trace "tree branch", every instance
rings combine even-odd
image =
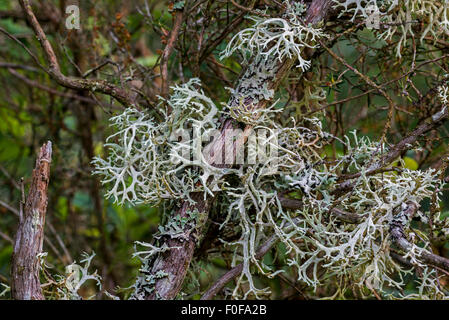
[[[168,61],[174,47],[174,45],[180,31],[183,20],[183,10],[176,10],[174,14],[174,22],[173,27],[170,33],[170,35],[165,48],[162,54],[161,59],[160,67],[161,71],[161,78],[162,82],[161,87],[161,96],[166,97],[169,91],[168,68]]]
[[[426,133],[440,126],[449,116],[449,109],[444,105],[441,110],[428,118],[420,125],[390,149],[380,160],[373,164],[366,170],[365,174],[370,175],[378,173],[384,166],[392,162],[400,156],[405,151],[411,148],[414,143]],[[356,185],[350,180],[360,177],[362,173],[358,172],[344,177],[345,181],[341,183],[333,193],[336,194],[340,194],[350,190]]]
[[[329,210],[330,214],[342,221],[345,222],[349,223],[354,224],[360,223],[363,217],[363,216],[348,212],[342,210],[337,208],[333,208]],[[284,197],[280,197],[280,202],[283,208],[292,210],[296,210],[304,208],[304,204],[300,200],[292,199]]]
[[[390,225],[390,236],[392,243],[396,245],[401,251],[408,252],[413,248],[413,244],[408,241],[406,237],[404,229],[406,228],[415,214],[418,208],[416,204],[411,202],[408,202],[403,204],[398,213],[393,219]],[[424,250],[419,254],[419,258],[425,263],[430,266],[435,266],[449,272],[449,259],[432,253],[427,251],[428,250]]]
[[[205,232],[207,225],[203,223],[193,228],[189,227],[184,231],[188,236],[187,240],[173,239],[167,239],[165,240],[169,247],[177,247],[180,249],[172,249],[159,254],[153,261],[150,269],[146,274],[154,276],[162,271],[168,274],[168,276],[157,278],[151,288],[146,288],[144,283],[138,290],[144,290],[146,299],[154,299],[158,298],[167,299],[171,299],[175,298],[179,291],[184,280],[185,275],[193,257],[194,249]],[[233,137],[226,134],[226,130],[238,125],[234,119],[230,118],[224,121],[221,127],[221,135],[217,139],[213,141],[211,152],[212,156],[205,155],[211,165],[217,165],[217,161],[221,156],[228,139],[233,139]],[[185,217],[189,210],[197,209],[206,221],[208,217],[208,212],[215,197],[209,197],[205,200],[202,194],[199,195],[194,195],[195,204],[191,205],[187,202],[181,203],[181,209],[172,213],[173,217],[178,215]],[[331,7],[332,0],[314,0],[310,6],[310,10],[306,15],[306,23],[315,23],[324,19],[328,14]],[[292,58],[278,64],[274,71],[274,77],[268,81],[267,85],[268,89],[276,90],[295,62]],[[242,135],[232,142],[235,145],[244,143],[248,137],[251,127],[247,125]],[[252,108],[256,109],[263,108],[270,101],[262,100]],[[253,99],[248,96],[244,103],[249,106],[253,106]],[[253,70],[260,66],[260,61],[253,61]],[[231,96],[229,105],[232,107],[237,99]],[[239,82],[243,81],[244,73]],[[224,163],[231,163],[227,161]]]
[[[22,204],[19,213],[19,223],[14,242],[11,272],[12,276],[11,281],[11,291],[13,299],[28,300],[44,300],[40,286],[39,273],[40,268],[38,255],[42,252],[45,218],[48,199],[47,193],[50,176],[50,167],[52,151],[52,145],[49,140],[40,150],[32,176],[32,180],[28,195],[25,204],[25,208]]]
[[[32,10],[31,5],[29,0],[19,0],[21,7],[39,42],[43,50],[48,66],[46,72],[59,84],[70,89],[81,90],[89,90],[93,92],[99,92],[111,96],[125,106],[130,107],[134,105],[134,100],[129,92],[112,84],[100,79],[93,80],[73,77],[68,77],[62,74],[58,61],[53,49],[42,28]]]

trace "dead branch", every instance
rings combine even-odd
[[[32,180],[28,194],[25,202],[25,206],[21,205],[18,227],[14,242],[11,272],[12,276],[11,281],[11,291],[13,299],[26,300],[44,300],[41,290],[39,276],[40,265],[38,256],[42,251],[44,235],[44,227],[48,198],[47,193],[50,176],[50,167],[52,151],[52,143],[49,141],[41,147],[32,176]]]

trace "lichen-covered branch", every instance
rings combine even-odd
[[[446,121],[449,116],[449,110],[446,105],[442,105],[439,111],[430,117],[426,119],[416,128],[405,137],[392,147],[377,161],[371,164],[364,173],[368,175],[376,173],[399,157],[403,152],[411,148],[413,144],[425,134],[439,127]],[[355,184],[351,180],[361,176],[361,172],[344,176],[345,181],[341,183],[334,193],[338,194],[343,193],[353,188]]]
[[[244,264],[240,263],[227,272],[222,276],[205,292],[201,298],[201,300],[211,300],[228,282],[237,277],[242,273]],[[336,208],[330,209],[331,215],[333,215],[342,221],[352,223],[359,223],[362,219],[362,217]],[[280,239],[276,234],[268,238],[258,249],[255,255],[256,259],[261,259]],[[281,197],[280,201],[283,207],[290,210],[298,210],[303,208],[303,203],[298,200]],[[288,233],[294,230],[295,224],[301,220],[299,219],[293,219],[292,222],[285,226],[284,232]]]
[[[447,89],[442,85],[438,94],[444,107],[407,135],[397,145],[387,146],[385,140],[394,110],[404,109],[393,100],[389,86],[381,86],[327,47],[322,39],[326,37],[328,24],[310,24],[325,19],[335,1],[312,1],[308,8],[301,2],[283,1],[284,10],[276,18],[261,11],[250,18],[252,25],[234,34],[221,56],[224,60],[238,52],[245,66],[223,109],[218,109],[212,98],[206,95],[199,79],[191,79],[182,85],[173,86],[171,95],[161,99],[158,107],[166,117],[165,123],[158,123],[147,113],[131,108],[111,119],[118,131],[108,138],[109,156],[105,159],[95,158],[96,171],[111,188],[106,195],[119,202],[143,203],[152,206],[164,204],[163,222],[151,243],[137,242],[143,248],[134,254],[143,262],[135,285],[132,299],[172,299],[178,296],[195,251],[208,227],[210,210],[218,209],[220,213],[218,230],[224,233],[227,226],[232,226],[233,236],[215,239],[232,248],[231,270],[214,284],[203,298],[211,298],[231,279],[237,278],[232,294],[233,298],[261,297],[270,294],[269,288],[259,288],[254,279],[254,273],[270,278],[285,270],[272,266],[267,266],[261,258],[279,240],[288,254],[284,264],[292,268],[297,278],[315,290],[330,278],[339,283],[336,294],[358,289],[377,296],[403,297],[401,277],[409,271],[396,263],[397,259],[390,254],[390,227],[398,207],[406,201],[417,204],[430,197],[436,213],[443,173],[435,174],[438,169],[413,170],[404,166],[403,152],[412,149],[422,135],[440,126],[447,117]],[[304,77],[302,73],[318,66],[311,60],[314,52],[328,55],[345,70],[339,76],[340,80],[348,70],[364,80],[364,84],[387,99],[389,108],[386,125],[379,143],[355,132],[339,137],[323,129],[324,122],[320,115],[309,118],[301,111],[313,109],[320,110],[320,103],[326,100],[326,95],[318,84],[312,85],[311,72]],[[444,293],[433,285],[439,278],[424,259],[428,242],[424,240],[422,246],[412,246],[404,256],[414,266],[425,267],[420,294],[426,296],[445,297]],[[287,105],[280,107],[273,101],[277,89],[296,63],[302,86],[295,109]],[[326,150],[335,139],[343,145],[344,153],[326,157]],[[247,147],[248,163],[240,162],[241,146]],[[199,139],[182,136],[188,129],[194,132]],[[413,83],[409,83],[421,101],[423,96]],[[422,107],[427,115],[435,109]],[[320,44],[325,50],[312,50]],[[267,146],[271,155],[263,154]],[[392,228],[393,235],[401,230]],[[228,134],[232,128],[236,134]],[[259,131],[257,137],[251,133]],[[391,168],[386,166],[395,161]]]
[[[390,236],[393,243],[402,251],[406,254],[413,250],[414,244],[410,242],[407,238],[405,231],[409,226],[411,220],[417,212],[418,207],[415,203],[411,202],[405,202],[398,211],[398,212],[392,220],[390,224]],[[449,259],[435,254],[426,250],[420,250],[417,255],[425,263],[430,267],[435,266],[449,272]]]

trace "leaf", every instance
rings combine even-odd
[[[408,157],[405,157],[403,158],[404,162],[404,167],[411,170],[417,170],[419,166],[417,162],[412,158]]]

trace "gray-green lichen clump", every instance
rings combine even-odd
[[[267,85],[275,75],[276,65],[285,58],[297,58],[299,69],[306,71],[312,63],[303,58],[303,48],[315,48],[317,38],[326,37],[320,30],[304,25],[298,14],[302,14],[301,6],[294,7],[289,4],[286,15],[281,18],[251,17],[255,25],[240,32],[232,39],[223,53],[226,58],[239,49],[252,62],[236,88],[231,90],[232,96],[224,111],[220,112],[213,101],[202,91],[200,81],[196,79],[172,88],[172,95],[158,106],[166,118],[166,122],[156,123],[147,113],[129,108],[111,120],[117,131],[108,140],[109,153],[106,159],[95,158],[96,172],[110,188],[106,195],[119,203],[143,203],[154,206],[181,200],[189,201],[191,192],[201,192],[206,196],[219,192],[226,207],[226,218],[219,228],[226,228],[229,224],[238,225],[239,238],[231,242],[222,241],[234,251],[233,266],[243,262],[243,270],[232,293],[232,298],[265,297],[270,293],[266,288],[257,288],[253,277],[256,272],[272,277],[290,267],[297,271],[297,280],[315,288],[333,278],[340,285],[334,297],[343,296],[346,290],[357,288],[364,294],[369,295],[363,288],[369,288],[392,298],[413,298],[417,296],[403,293],[392,295],[390,288],[404,289],[403,277],[411,271],[393,260],[390,249],[390,227],[399,220],[395,216],[404,203],[412,203],[419,207],[420,202],[435,195],[435,190],[440,190],[442,183],[434,169],[416,170],[403,169],[377,173],[368,172],[370,164],[381,160],[388,148],[354,132],[342,142],[348,152],[332,162],[325,161],[324,148],[334,136],[323,130],[321,120],[317,117],[292,120],[289,126],[280,123],[272,115],[277,112],[273,105],[253,112],[252,107],[262,100],[272,100],[274,93]],[[203,153],[198,154],[213,131],[219,128],[219,118],[226,115],[266,133],[257,137],[259,146],[271,150],[269,156],[254,162],[222,167],[212,166]],[[162,271],[151,273],[151,264],[156,254],[178,248],[138,242],[144,248],[135,254],[142,262],[139,276],[134,286],[133,298],[140,299],[153,292],[155,280],[172,276]],[[420,281],[419,298],[448,298],[438,285],[438,275],[421,260],[422,252],[430,252],[428,240],[420,247],[412,241],[406,257],[421,268],[423,276]],[[257,249],[274,233],[286,248],[285,266],[277,269],[264,263],[256,257]],[[193,211],[191,218],[171,217],[155,236],[182,239],[186,229],[193,228],[198,218]],[[361,174],[352,180],[352,191],[335,203],[335,195],[339,188],[338,178],[341,172]],[[303,205],[295,209],[287,209],[282,206],[282,194],[295,194]],[[339,210],[360,216],[356,223],[348,223],[330,214],[337,205]],[[349,0],[343,4],[349,12],[350,4],[357,4],[354,15],[362,13],[366,2]],[[440,90],[441,101],[446,109],[447,89],[443,86]],[[195,134],[184,139],[179,139],[186,129]],[[404,235],[408,237],[408,222],[403,222]],[[318,267],[324,268],[326,275],[318,275]],[[425,218],[426,212],[417,212],[418,216]],[[170,113],[163,108],[170,106]]]

